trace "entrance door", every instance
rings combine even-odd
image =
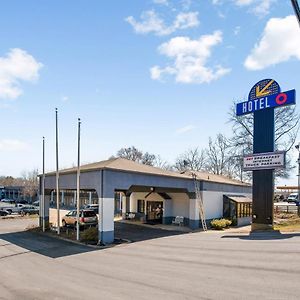
[[[147,222],[154,223],[162,223],[163,213],[163,202],[161,201],[147,201]]]

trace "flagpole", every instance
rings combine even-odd
[[[42,213],[42,229],[44,233],[45,231],[45,137],[43,137],[43,167],[42,184],[42,199],[41,203]]]
[[[58,155],[58,110],[59,109],[55,108],[56,118],[56,195],[57,213],[57,234],[60,235],[60,211],[59,194],[59,174]]]
[[[76,221],[77,227],[77,238],[78,242],[80,238],[80,226],[79,221],[80,221],[79,217],[80,211],[80,137],[81,121],[79,117],[78,120],[78,151],[77,170],[77,223]]]

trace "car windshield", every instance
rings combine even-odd
[[[83,212],[84,216],[85,217],[95,217],[96,215],[94,211],[85,211]]]

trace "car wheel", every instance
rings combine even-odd
[[[31,215],[30,214],[28,211],[26,214],[27,217]]]
[[[10,215],[12,212],[12,210],[7,210],[8,214]]]

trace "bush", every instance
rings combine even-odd
[[[232,221],[227,219],[215,219],[211,221],[211,225],[214,229],[218,230],[222,230],[227,227],[231,225],[232,223]]]
[[[95,227],[91,227],[85,230],[81,233],[81,240],[82,242],[91,243],[97,243],[98,241],[98,229]]]

